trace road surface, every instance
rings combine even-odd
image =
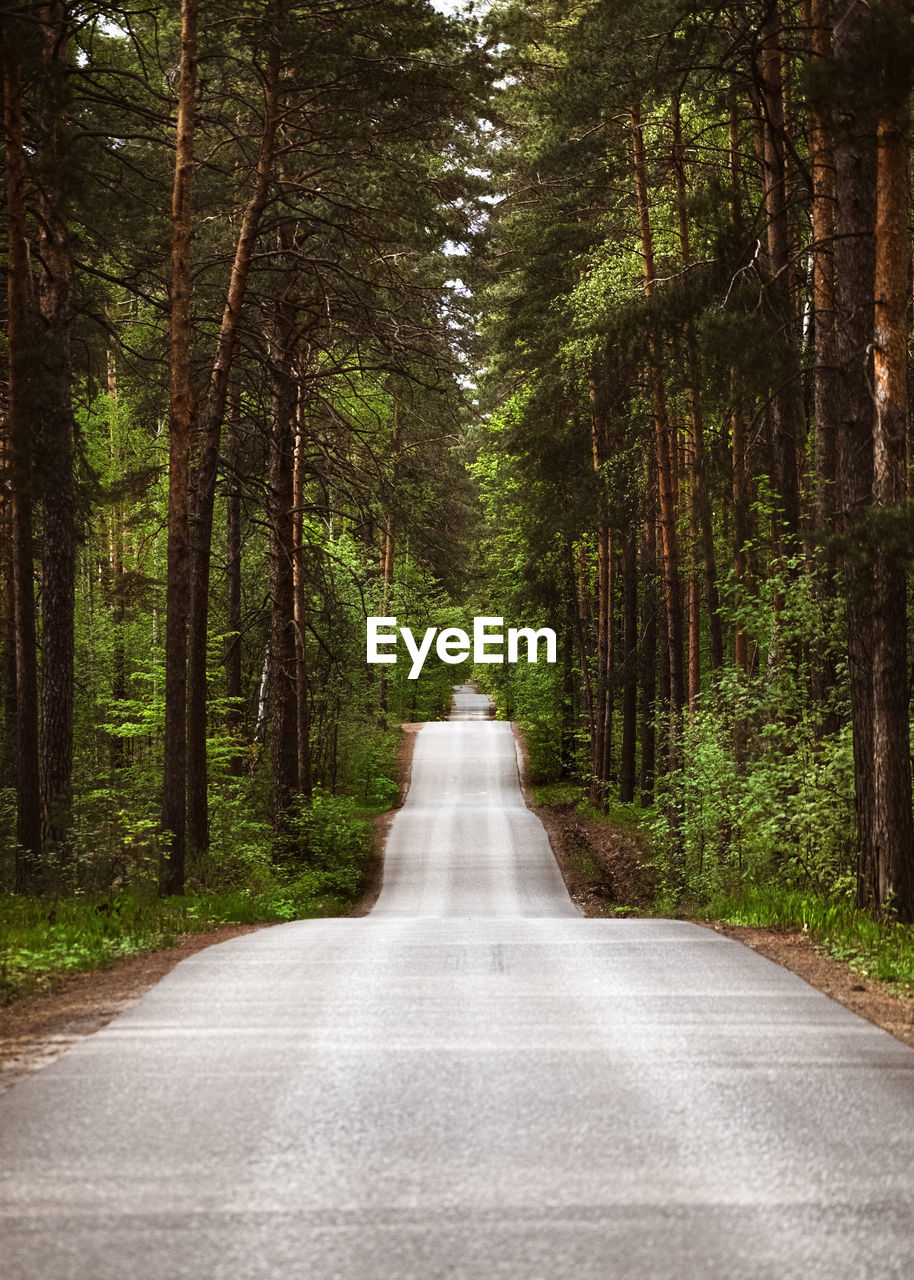
[[[709,931],[680,922],[582,919],[567,897],[540,823],[522,804],[510,727],[485,719],[484,703],[466,690],[458,696],[460,720],[426,726],[418,736],[409,797],[391,828],[384,889],[370,917],[292,923],[220,944],[185,960],[130,1011],[0,1098],[0,1267],[6,1280],[235,1280],[286,1277],[320,1280],[786,1280],[884,1280],[914,1276],[914,1053],[758,955]]]

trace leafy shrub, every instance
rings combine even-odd
[[[288,822],[289,850],[286,861],[289,870],[294,873],[294,883],[298,891],[317,897],[329,896],[346,899],[354,897],[359,892],[369,852],[369,824],[356,816],[354,800],[350,797],[335,796],[317,788],[311,801],[301,800]]]

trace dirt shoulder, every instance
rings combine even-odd
[[[104,969],[68,976],[47,993],[25,997],[0,1010],[0,1093],[24,1075],[48,1065],[81,1038],[94,1033],[131,1006],[180,961],[204,948],[270,925],[225,925],[213,930],[183,936],[174,946],[125,957]],[[399,798],[396,807],[374,819],[372,850],[363,894],[347,915],[366,916],[380,893],[383,876],[383,854],[389,827],[408,793],[416,734],[422,724],[404,724],[398,755]]]
[[[380,894],[383,882],[383,864],[387,838],[396,814],[405,802],[409,790],[413,758],[417,732],[424,727],[424,722],[408,722],[400,725],[402,733],[397,760],[397,779],[399,794],[396,805],[390,810],[376,816],[373,821],[372,850],[366,873],[362,895],[345,914],[351,917],[364,917],[370,912]]]
[[[258,930],[261,925],[224,925],[217,929],[183,936],[174,946],[125,957],[105,969],[70,975],[48,993],[24,998],[0,1011],[0,1093],[21,1076],[46,1066],[79,1039],[100,1029],[116,1016],[136,1003],[146,991],[185,958],[212,945]]]
[[[527,806],[542,820],[572,899],[586,917],[602,918],[621,908],[634,915],[650,913],[654,895],[654,872],[643,864],[644,854],[636,839],[628,833],[580,816],[573,805],[548,806],[535,804],[529,784],[528,758],[522,734],[513,726],[523,766],[522,785]],[[694,921],[748,947],[797,974],[815,988],[914,1048],[914,1000],[900,996],[884,985],[866,978],[848,964],[821,952],[803,932]]]

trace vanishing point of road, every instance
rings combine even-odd
[[[914,1277],[914,1052],[759,955],[708,930],[672,920],[584,920],[566,893],[543,828],[522,802],[512,730],[487,718],[486,699],[463,689],[451,722],[425,725],[417,737],[410,793],[390,832],[382,893],[369,917],[289,923],[213,946],[183,961],[130,1010],[0,1098],[0,1270],[6,1280],[563,1280],[883,1280]]]

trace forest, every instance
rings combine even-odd
[[[897,931],[914,922],[910,578],[914,533],[910,416],[912,7],[908,0],[638,0],[503,0],[462,8],[420,0],[172,0],[147,6],[21,0],[2,7],[6,296],[3,309],[0,893],[15,940],[0,986],[14,992],[38,942],[65,967],[87,963],[89,934],[105,954],[134,945],[157,909],[178,929],[224,919],[283,919],[337,911],[359,893],[372,817],[395,803],[399,724],[444,717],[455,680],[475,680],[525,735],[532,778],[546,798],[637,832],[667,914],[726,896],[835,906]],[[470,629],[474,614],[557,632],[557,663],[450,666],[430,654],[420,675],[365,662],[366,618],[396,616],[401,626]]]

